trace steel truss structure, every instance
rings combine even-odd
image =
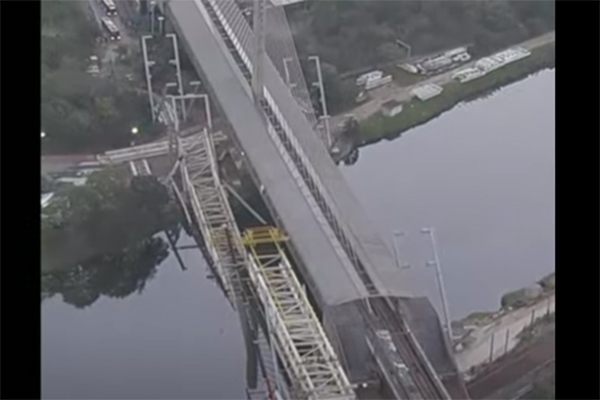
[[[96,157],[101,164],[117,164],[166,155],[169,153],[169,144],[168,140],[158,142],[129,147],[105,152],[105,153]],[[188,143],[198,140],[198,134],[193,135],[181,139],[181,143],[184,148],[187,147]]]
[[[203,236],[209,253],[213,261],[219,279],[228,298],[234,306],[242,297],[242,289],[240,273],[246,262],[247,257],[224,189],[219,177],[214,145],[207,131],[206,129],[196,139],[188,141],[187,146],[180,146],[183,153],[183,161],[180,165],[182,176],[184,191],[188,194],[194,217]]]
[[[133,160],[129,162],[129,165],[133,176],[148,176],[152,175],[152,172],[146,158],[142,158],[142,159]]]
[[[292,382],[295,397],[309,399],[356,399],[350,383],[309,302],[304,289],[296,276],[280,244],[288,239],[275,227],[260,227],[246,231],[243,240],[250,253],[248,268],[250,280],[265,308],[266,317],[275,337],[279,351],[284,363],[286,371]]]
[[[184,188],[188,194],[194,218],[202,233],[208,250],[227,296],[233,304],[239,304],[243,294],[242,277],[245,267],[253,290],[264,307],[269,329],[276,342],[274,347],[285,364],[287,373],[296,388],[293,398],[316,399],[356,399],[353,390],[310,304],[279,243],[287,239],[275,228],[255,229],[248,232],[242,240],[231,211],[224,187],[219,178],[214,145],[206,129],[198,138],[189,141],[185,147],[181,146],[183,158],[180,164]],[[250,253],[245,253],[244,244],[248,246]]]

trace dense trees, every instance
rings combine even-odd
[[[411,45],[413,54],[423,54],[458,45],[473,44],[475,53],[486,53],[554,29],[555,18],[554,1],[543,2],[507,0],[467,1],[423,0],[419,1],[345,0],[341,1],[309,1],[288,9],[287,13],[301,58],[314,54],[320,55],[323,61],[333,65],[341,72],[363,68],[398,59],[405,55],[406,50],[395,43],[397,38]]]
[[[42,152],[93,152],[128,145],[131,139],[131,127],[135,125],[144,133],[151,133],[156,130],[151,125],[146,97],[129,89],[114,76],[103,74],[99,76],[91,76],[86,72],[92,55],[98,50],[96,39],[99,35],[98,27],[87,19],[84,10],[85,3],[69,1],[49,1],[42,3],[41,56],[41,129],[47,134],[42,143]]]
[[[179,220],[178,209],[170,197],[166,188],[153,177],[136,177],[129,181],[114,170],[105,170],[91,175],[86,185],[78,187],[70,186],[58,189],[51,203],[44,211],[42,222],[42,270],[53,270],[76,264],[97,254],[118,250],[128,244],[137,242],[176,224]]]

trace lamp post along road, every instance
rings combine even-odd
[[[283,65],[285,74],[286,82],[286,83],[290,89],[290,90],[296,87],[296,84],[291,81],[291,75],[290,75],[288,63],[292,61],[293,59],[289,57],[283,59]]]
[[[330,116],[328,114],[325,94],[323,82],[322,75],[320,60],[319,56],[311,56],[307,58],[315,62],[316,66],[318,81],[312,84],[319,88],[320,94],[320,101],[322,108],[322,114],[321,118],[324,120],[326,137],[325,140],[327,148],[328,150],[331,146],[331,137],[330,133],[329,120]]]
[[[401,269],[406,269],[411,267],[408,263],[401,263],[400,258],[400,252],[398,246],[397,239],[401,237],[405,236],[405,233],[400,231],[394,231],[392,235],[392,244],[395,262],[398,268]]]
[[[452,332],[447,299],[445,291],[441,269],[441,265],[439,259],[435,237],[434,230],[433,228],[424,228],[420,231],[424,234],[428,234],[430,238],[434,257],[434,261],[426,264],[429,266],[435,266],[436,276],[437,283],[441,298],[444,316],[445,324],[445,329],[450,343],[452,343]]]

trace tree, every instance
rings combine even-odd
[[[126,179],[116,170],[109,169],[91,174],[86,184],[78,187],[72,186],[62,188],[56,191],[52,202],[45,210],[42,228],[42,262],[44,269],[59,268],[88,258],[94,255],[112,251],[176,225],[180,218],[178,208],[169,195],[167,189],[155,177],[141,177],[130,180]]]
[[[423,54],[475,42],[475,52],[479,54],[487,53],[554,29],[555,21],[554,1],[539,2],[510,0],[470,1],[466,0],[458,1],[433,0],[425,1],[395,1],[371,0],[367,1],[318,1],[308,2],[305,8],[290,8],[286,10],[293,33],[303,39],[296,43],[301,58],[315,54],[320,55],[324,61],[344,72],[379,64],[395,56],[402,57],[401,53],[395,54],[390,52],[398,37],[411,45],[414,55]]]
[[[89,75],[86,71],[89,63],[89,57],[95,53],[95,39],[99,32],[90,24],[79,2],[49,1],[42,4],[41,83],[41,122],[44,130],[48,135],[42,143],[42,152],[49,153],[101,152],[109,149],[127,146],[131,140],[131,128],[133,123],[144,132],[156,132],[156,125],[152,121],[146,97],[109,78]]]

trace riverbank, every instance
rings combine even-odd
[[[553,273],[544,277],[534,286],[509,292],[502,297],[500,310],[493,312],[475,312],[460,321],[452,322],[457,362],[461,372],[466,374],[467,379],[475,377],[478,370],[509,353],[513,348],[526,345],[532,337],[540,336],[534,332],[550,318],[552,323],[555,310],[555,274]]]
[[[461,103],[475,100],[489,95],[507,85],[517,82],[543,70],[554,68],[555,62],[555,44],[553,42],[531,50],[531,56],[487,74],[481,78],[465,83],[451,81],[442,86],[444,90],[439,96],[424,102],[414,99],[405,103],[403,111],[395,117],[386,117],[378,113],[361,122],[359,138],[354,147],[361,147],[385,139],[391,140],[399,136],[404,132],[410,129],[426,123]]]

